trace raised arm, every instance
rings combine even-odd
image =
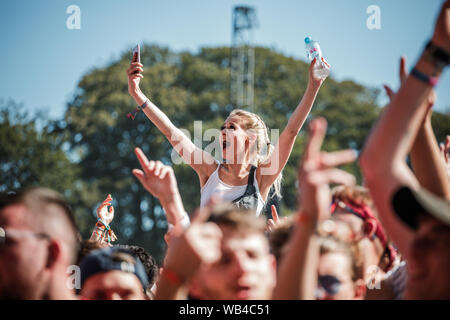
[[[410,151],[410,157],[415,175],[422,186],[431,192],[438,196],[446,198],[450,197],[450,181],[447,176],[444,163],[442,161],[438,144],[431,125],[432,106],[434,105],[436,98],[435,92],[431,91],[427,101],[427,113],[423,120]],[[402,84],[408,76],[406,69],[406,60],[403,56],[400,61],[399,77]],[[395,94],[392,89],[385,85],[385,89],[391,101]]]
[[[314,299],[317,285],[317,274],[319,254],[319,249],[315,234],[318,221],[328,218],[330,214],[331,194],[329,183],[336,183],[350,185],[356,181],[352,175],[334,167],[342,164],[354,161],[356,157],[355,153],[351,150],[340,151],[331,153],[321,152],[320,150],[325,133],[327,124],[325,119],[319,118],[311,121],[310,132],[303,161],[299,169],[299,211],[295,228],[288,244],[289,248],[281,263],[278,274],[277,285],[274,291],[273,298],[286,300],[299,299]]]
[[[211,155],[195,145],[180,129],[176,127],[164,113],[146,97],[139,87],[140,79],[143,78],[143,65],[133,61],[127,70],[128,80],[128,89],[129,93],[134,99],[138,105],[143,107],[143,111],[150,120],[165,136],[178,153],[184,160],[188,164],[195,170],[199,177],[202,184],[206,181],[210,174],[215,170],[216,166],[214,159]]]
[[[184,208],[178,188],[176,179],[173,170],[170,166],[166,166],[159,161],[149,161],[140,148],[136,148],[135,152],[142,168],[142,170],[138,169],[133,169],[133,173],[138,179],[146,190],[155,197],[158,198],[166,214],[167,221],[169,225],[168,235],[173,234],[172,228],[178,233],[189,226],[189,217]],[[165,237],[167,243],[169,242],[168,236]]]
[[[315,77],[313,72],[314,64],[317,62],[315,58],[311,63],[309,69],[309,80],[306,92],[290,118],[285,128],[281,134],[273,152],[265,162],[261,166],[261,171],[258,172],[260,184],[259,182],[262,193],[270,188],[286,164],[292,151],[296,138],[306,119],[312,107],[320,87],[325,79]],[[322,58],[324,63],[325,63],[329,66],[326,61]]]
[[[216,224],[211,222],[206,222],[211,212],[211,205],[199,209],[194,213],[191,226],[181,234],[174,237],[167,251],[162,272],[157,284],[155,299],[160,300],[187,299],[187,294],[186,285],[192,277],[199,269],[202,264],[210,264],[219,260],[221,256],[221,246],[222,232]]]
[[[394,193],[400,186],[405,185],[415,189],[419,188],[419,184],[416,178],[406,164],[405,159],[415,139],[427,111],[427,102],[432,90],[432,85],[421,80],[415,76],[409,75],[373,129],[360,158],[360,164],[373,199],[385,227],[403,255],[407,255],[409,246],[412,236],[411,232],[394,214],[391,203],[391,199]],[[431,43],[450,53],[450,0],[446,0],[440,13]],[[416,64],[416,70],[428,76],[440,77],[443,69],[428,59],[424,53]]]
[[[111,242],[117,240],[116,236],[110,227],[110,225],[114,217],[114,207],[111,205],[112,197],[109,193],[108,196],[96,210],[98,221],[97,221],[91,236],[90,239],[101,243],[106,243],[111,246]]]

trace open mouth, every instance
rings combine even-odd
[[[235,290],[236,298],[240,300],[246,300],[250,299],[251,293],[251,287],[249,286],[239,286],[235,288]]]

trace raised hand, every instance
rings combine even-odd
[[[140,80],[145,77],[141,74],[144,70],[143,71],[143,66],[141,63],[132,61],[127,71],[128,81],[128,88],[129,94],[133,96],[138,92],[140,91],[139,84],[140,84]]]
[[[114,217],[114,208],[111,204],[112,198],[110,194],[108,194],[107,198],[103,201],[101,205],[97,208],[96,213],[97,213],[97,217],[109,225],[112,221]],[[109,205],[109,210],[108,208]]]
[[[400,60],[399,73],[400,85],[402,85],[406,80],[408,76],[408,72],[406,70],[406,58],[402,56]],[[432,90],[428,97],[428,108],[431,109],[431,108],[434,104],[436,100],[436,94],[434,90]],[[396,93],[387,85],[383,85],[384,88],[391,102],[394,98]],[[431,112],[429,112],[428,115],[431,115]]]
[[[312,85],[317,87],[321,85],[325,79],[326,78],[322,78],[316,77],[316,76],[314,72],[314,65],[317,63],[319,63],[315,57],[311,62],[309,68],[309,81]],[[321,59],[324,64],[329,68],[331,68],[330,66],[323,57]]]
[[[183,205],[181,197],[179,193],[176,179],[172,168],[163,164],[159,161],[149,161],[140,148],[136,148],[135,152],[143,170],[135,169],[132,172],[138,179],[147,191],[160,200],[166,214],[167,222],[173,226],[175,230],[169,230],[169,233],[165,237],[167,243],[170,235],[179,230],[183,231],[184,227],[181,225],[183,220],[188,218]]]
[[[450,180],[450,139],[450,135],[447,135],[446,138],[445,144],[441,143],[440,146],[440,150],[442,158],[444,162],[448,177]]]
[[[351,185],[355,183],[355,176],[334,167],[347,163],[352,162],[356,159],[356,153],[352,150],[346,150],[329,153],[320,151],[327,127],[327,121],[323,118],[318,118],[311,121],[309,128],[309,135],[303,160],[299,169],[298,176],[300,193],[299,197],[301,210],[302,214],[307,216],[310,220],[316,222],[320,219],[324,219],[328,218],[330,214],[331,194],[329,183],[335,183],[347,185]]]
[[[164,200],[174,196],[176,194],[178,194],[178,189],[176,179],[172,167],[165,165],[159,161],[149,161],[140,148],[135,148],[135,153],[143,170],[137,169],[133,169],[132,173],[136,176],[146,190],[152,194],[155,197],[161,200]]]
[[[437,46],[447,51],[447,53],[450,53],[450,0],[447,0],[443,5],[437,20],[432,38],[432,42]]]
[[[275,205],[271,205],[271,209],[272,219],[269,219],[268,218],[266,227],[265,232],[269,232],[273,231],[273,230],[277,224],[283,221],[287,221],[287,217],[283,217],[282,219],[279,218],[277,210]]]
[[[209,203],[207,206],[197,209],[192,220],[191,226],[180,235],[173,235],[164,263],[164,268],[174,274],[179,278],[180,283],[183,283],[196,273],[201,264],[211,264],[219,260],[221,256],[221,245],[222,233],[219,227],[214,223],[210,222],[206,222],[210,214],[212,207],[212,203]]]

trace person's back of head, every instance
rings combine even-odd
[[[0,227],[3,231],[0,253],[0,294],[3,298],[26,299],[65,299],[74,298],[73,293],[70,288],[66,286],[67,268],[76,262],[80,237],[71,210],[61,195],[55,191],[45,188],[33,188],[22,190],[16,193],[2,195],[0,201]]]

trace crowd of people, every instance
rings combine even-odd
[[[139,147],[134,150],[141,167],[132,172],[146,190],[161,203],[167,218],[168,229],[164,238],[168,247],[161,267],[150,254],[140,246],[113,244],[119,238],[110,227],[115,214],[110,194],[97,209],[98,220],[89,239],[81,239],[70,208],[62,196],[54,190],[39,187],[2,195],[0,202],[0,299],[159,300],[187,299],[204,300],[407,299],[450,299],[450,191],[450,137],[439,147],[431,125],[431,110],[436,98],[433,88],[450,62],[450,0],[442,5],[431,39],[411,72],[407,74],[404,57],[400,62],[400,88],[397,93],[385,85],[390,101],[374,126],[359,156],[354,150],[320,151],[328,128],[325,118],[312,119],[309,123],[307,144],[298,169],[298,206],[295,214],[279,218],[275,207],[267,204],[271,197],[281,196],[281,177],[299,132],[305,122],[324,79],[314,74],[315,59],[310,65],[308,86],[302,99],[290,117],[275,146],[271,144],[264,121],[256,114],[242,110],[232,110],[221,129],[222,162],[196,146],[163,112],[146,97],[139,86],[144,66],[134,58],[127,71],[129,92],[141,110],[165,136],[179,154],[196,172],[200,180],[201,196],[199,207],[191,215],[186,212],[173,169],[159,161],[149,160]],[[337,167],[358,160],[364,177],[363,186],[357,186],[355,176]],[[267,210],[272,211],[272,220],[261,213]]]

